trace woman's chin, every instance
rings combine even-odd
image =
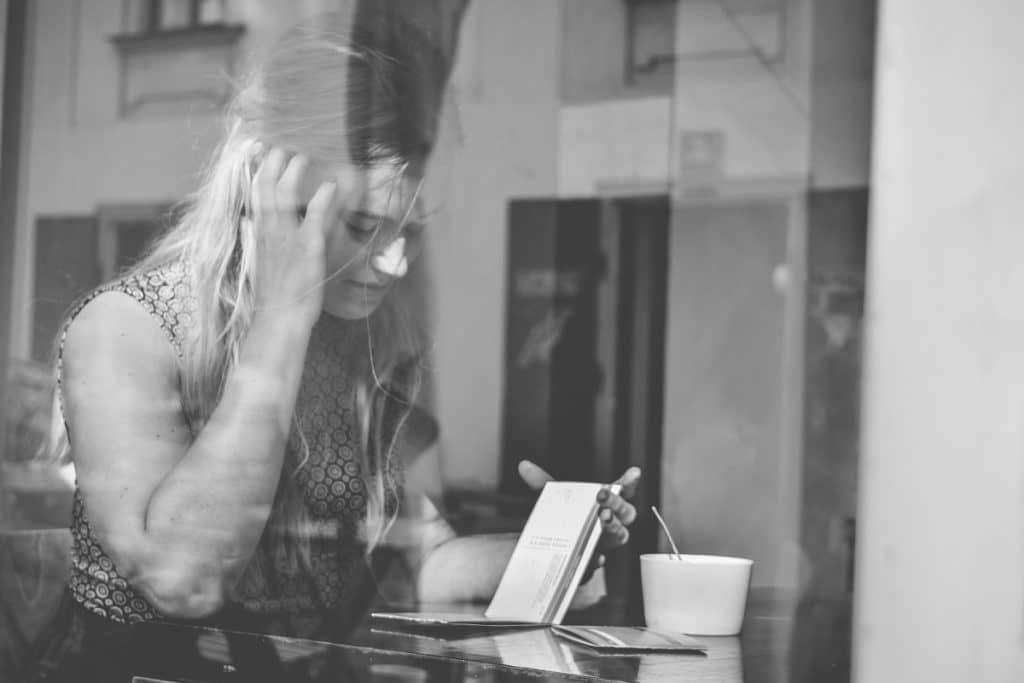
[[[323,310],[327,313],[335,317],[350,320],[358,320],[367,318],[380,306],[380,301],[356,300],[350,300],[346,298],[333,299],[327,298],[324,303]]]

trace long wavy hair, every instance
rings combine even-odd
[[[258,67],[240,85],[226,112],[224,136],[205,170],[200,186],[182,205],[177,222],[124,277],[131,277],[174,262],[185,263],[192,296],[193,322],[181,345],[180,375],[183,410],[193,435],[202,430],[218,403],[253,321],[253,276],[259,256],[253,222],[242,219],[249,200],[256,142],[304,153],[315,162],[365,167],[384,162],[395,169],[396,184],[423,168],[434,147],[450,56],[424,31],[392,12],[373,12],[374,3],[360,2],[353,15],[320,15],[285,32]],[[359,423],[368,496],[364,533],[367,553],[377,545],[393,521],[394,511],[387,510],[386,499],[396,488],[392,473],[398,437],[422,384],[422,358],[427,347],[431,315],[425,254],[421,254],[405,277],[398,281],[379,308],[365,321],[372,371],[351,388]],[[240,585],[263,585],[274,566],[309,567],[311,521],[295,476],[308,457],[305,435],[300,433],[288,443],[300,442],[302,452],[285,461],[298,463],[283,472],[263,540]],[[57,457],[69,455],[68,440],[59,414],[54,415]]]

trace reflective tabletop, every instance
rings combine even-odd
[[[138,681],[196,682],[201,681],[279,681],[287,683],[313,681],[493,681],[618,681],[626,683],[695,681],[717,683],[849,680],[849,608],[847,603],[797,604],[792,609],[775,601],[751,601],[742,634],[736,637],[699,637],[707,647],[706,654],[601,654],[585,646],[569,643],[543,627],[508,630],[447,631],[397,628],[372,619],[341,641],[285,634],[290,629],[269,627],[260,633],[155,622],[138,627],[131,655]]]

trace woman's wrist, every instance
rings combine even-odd
[[[303,338],[307,336],[319,317],[321,311],[314,312],[306,307],[295,306],[256,306],[249,330],[249,335],[258,334],[265,334],[282,338],[294,337]]]
[[[282,315],[277,317],[258,316],[254,318],[242,347],[240,357],[232,372],[225,395],[229,395],[232,385],[241,390],[239,400],[245,403],[263,404],[264,408],[274,407],[282,427],[286,432],[290,423],[312,327],[300,317],[292,315]]]
[[[243,345],[241,362],[254,361],[262,366],[268,362],[275,365],[282,364],[287,367],[293,366],[298,358],[298,366],[301,366],[315,320],[303,312],[293,311],[272,315],[267,311],[261,312],[257,311],[249,328]]]

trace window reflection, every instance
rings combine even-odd
[[[396,357],[380,358],[365,344],[343,370],[306,367],[294,390],[317,405],[283,439],[309,455],[309,469],[294,476],[323,507],[381,496],[382,536],[317,517],[300,532],[353,540],[351,582],[360,584],[359,614],[330,623],[339,641],[357,631],[373,608],[422,607],[424,567],[473,598],[474,550],[440,569],[427,563],[433,549],[487,537],[489,558],[509,551],[536,494],[518,468],[528,458],[557,478],[612,482],[632,465],[643,469],[629,545],[609,553],[576,620],[643,623],[638,554],[665,550],[649,508],[658,505],[684,551],[754,559],[746,637],[773,644],[762,658],[739,640],[729,646],[744,680],[847,680],[849,667],[859,445],[859,412],[874,40],[874,7],[798,0],[568,0],[553,2],[353,0],[342,4],[357,28],[335,51],[370,46],[382,60],[369,71],[388,81],[378,94],[368,85],[329,92],[334,109],[362,97],[350,118],[300,120],[305,96],[279,98],[274,113],[295,123],[276,142],[297,152],[304,137],[335,126],[316,143],[335,157],[309,172],[319,180],[347,178],[338,158],[357,162],[363,194],[374,198],[381,168],[403,179],[369,209],[368,248],[384,245],[396,268],[382,275],[357,247],[338,272],[361,257],[374,276],[329,277],[326,299],[351,297],[334,310],[370,323],[324,331],[308,345],[325,359],[360,333],[396,339],[415,327]],[[4,157],[20,161],[2,185],[11,251],[3,330],[9,339],[0,494],[3,614],[5,663],[23,661],[68,584],[75,450],[53,463],[38,458],[64,417],[53,404],[55,344],[74,302],[145,259],[158,239],[189,218],[186,203],[206,162],[236,145],[254,175],[270,150],[247,147],[270,128],[224,132],[232,94],[290,26],[312,20],[339,3],[108,1],[79,4],[74,12],[10,1],[5,30],[32,38],[6,55],[22,68],[27,88],[5,81]],[[166,302],[183,337],[207,324],[170,294],[180,282],[165,278],[128,296]],[[375,318],[370,299],[392,277],[408,290],[394,319]],[[400,455],[352,475],[339,453],[384,445]],[[258,623],[265,630],[314,636],[321,624],[296,628],[290,615]],[[268,88],[297,85],[303,70],[255,89],[244,106],[261,107]],[[238,232],[258,211],[240,199],[225,225]],[[187,404],[179,422],[195,440],[213,411],[196,418]],[[333,86],[357,81],[361,62],[342,59]],[[225,270],[245,261],[246,235],[224,258]],[[253,507],[305,505],[281,492]],[[236,302],[216,311],[227,320],[250,290],[240,283]],[[415,236],[401,232],[411,213],[427,227]],[[283,582],[300,561],[280,554]],[[331,403],[343,387],[351,415]],[[192,31],[207,38],[150,42]],[[641,662],[631,671],[640,681],[653,664]],[[376,374],[378,361],[389,367],[391,385]],[[308,182],[301,203],[309,206],[317,186]],[[266,593],[269,572],[248,588]],[[33,116],[16,115],[27,101]]]

